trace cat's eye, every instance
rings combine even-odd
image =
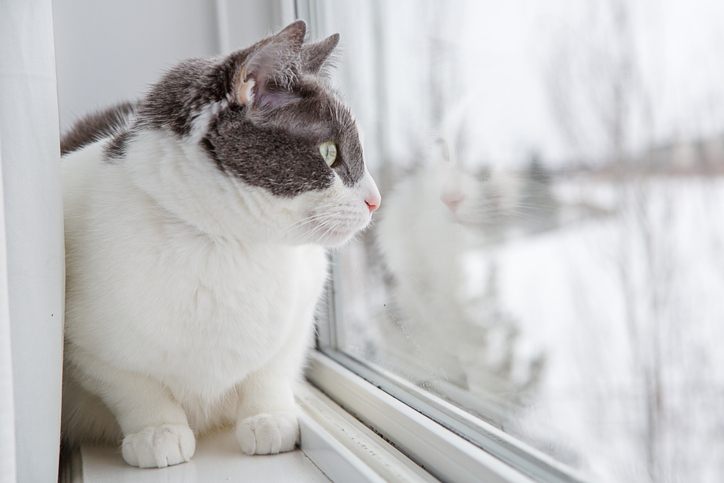
[[[320,145],[320,152],[325,161],[327,165],[331,167],[334,162],[335,162],[337,154],[337,150],[335,144],[331,140]]]

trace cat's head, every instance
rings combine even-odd
[[[245,233],[262,239],[293,243],[312,243],[334,246],[345,242],[369,223],[372,213],[380,204],[380,194],[365,166],[363,152],[354,117],[327,83],[323,70],[339,39],[337,34],[317,43],[305,44],[306,24],[299,21],[250,47],[216,59],[194,59],[181,63],[152,88],[139,109],[140,124],[153,131],[168,133],[178,140],[186,156],[208,172],[197,183],[225,195],[215,198],[219,210],[228,210],[231,214],[212,213],[221,225],[244,223]],[[204,216],[203,211],[184,215]],[[192,212],[192,201],[185,200]]]

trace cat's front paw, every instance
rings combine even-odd
[[[130,465],[142,468],[165,467],[190,461],[195,451],[195,438],[189,426],[168,424],[154,427],[147,427],[140,431],[129,435],[124,438],[122,445],[122,454],[125,461]]]
[[[286,411],[282,411],[271,414],[263,413],[244,419],[237,424],[236,434],[238,442],[243,452],[249,455],[258,454],[275,454],[293,450],[299,438],[299,427],[296,415],[292,412]]]

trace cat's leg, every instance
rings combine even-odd
[[[299,276],[297,294],[286,294],[287,300],[296,295],[296,303],[290,303],[289,315],[293,325],[280,349],[258,370],[248,375],[237,387],[238,398],[236,436],[242,451],[248,454],[272,454],[293,450],[299,439],[299,428],[293,390],[303,371],[305,356],[313,341],[314,312],[325,282],[327,258],[324,249],[317,247],[300,249],[298,272]]]
[[[194,435],[188,424],[186,414],[180,405],[172,397],[167,388],[152,378],[113,367],[95,357],[76,348],[73,352],[73,363],[84,376],[81,381],[84,388],[90,392],[99,396],[115,416],[123,434],[122,456],[129,465],[145,468],[154,467],[164,467],[189,461],[195,452],[195,440]]]
[[[314,306],[310,304],[306,311],[307,317],[302,318],[306,323],[297,324],[284,345],[270,361],[259,370],[249,375],[237,388],[239,399],[237,414],[236,436],[242,451],[248,454],[274,454],[293,450],[299,439],[299,429],[297,417],[297,409],[292,389],[301,375],[306,352],[312,341],[313,310]]]
[[[236,432],[237,440],[243,452],[250,455],[257,454],[274,454],[293,450],[299,439],[299,430],[292,387],[292,375],[279,370],[279,364],[271,363],[272,367],[267,367],[248,376],[238,388],[240,398],[237,413],[237,423]]]

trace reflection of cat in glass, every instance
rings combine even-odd
[[[468,390],[479,398],[504,404],[519,401],[523,393],[537,381],[543,358],[524,358],[517,354],[517,331],[515,322],[502,310],[497,299],[494,262],[488,261],[486,266],[471,270],[467,258],[471,251],[494,246],[513,228],[521,205],[521,182],[513,175],[495,171],[479,177],[464,173],[457,161],[456,129],[445,133],[432,151],[431,163],[398,183],[387,197],[386,207],[376,228],[376,241],[384,260],[389,296],[389,318],[381,323],[383,349],[376,354],[383,364],[406,369],[417,367],[411,376],[426,384],[449,383]],[[391,354],[391,361],[381,354]]]

